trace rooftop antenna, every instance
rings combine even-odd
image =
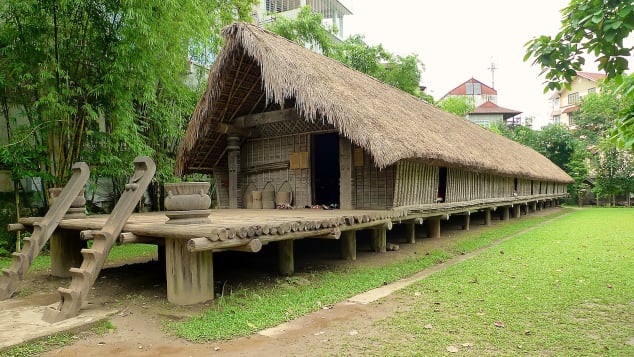
[[[496,65],[492,57],[491,59],[491,63],[489,68],[487,68],[491,71],[492,79],[492,87],[494,90],[495,86],[494,79],[494,74],[495,70],[499,69]]]

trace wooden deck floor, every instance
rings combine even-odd
[[[530,202],[549,200],[559,198],[552,195],[541,197],[513,197],[502,200],[478,200],[454,203],[444,203],[424,205],[387,210],[347,210],[299,209],[286,210],[270,209],[266,210],[232,209],[211,209],[210,224],[197,224],[179,225],[167,223],[168,219],[164,212],[144,213],[133,214],[128,220],[123,229],[123,233],[119,239],[119,243],[146,242],[144,243],[160,242],[163,238],[190,239],[203,238],[204,249],[228,249],[245,245],[256,237],[263,244],[274,241],[315,237],[338,239],[342,231],[378,228],[391,228],[393,223],[407,222],[422,218],[444,216],[460,213],[464,214],[479,209],[526,204]],[[96,215],[75,219],[64,219],[59,223],[60,228],[83,231],[101,229],[108,215]],[[19,219],[21,224],[30,225],[38,221],[37,217]]]

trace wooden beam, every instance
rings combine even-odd
[[[257,130],[251,129],[240,128],[233,125],[222,123],[218,123],[215,130],[218,133],[222,134],[226,134],[230,136],[249,137],[254,137],[258,136]]]
[[[7,230],[8,232],[21,231],[27,229],[25,228],[27,227],[20,223],[13,223],[7,225]]]
[[[237,128],[247,128],[259,126],[267,124],[300,119],[294,107],[289,109],[285,109],[260,113],[252,114],[236,117],[233,121],[234,126]]]
[[[390,219],[383,219],[381,220],[377,220],[358,224],[350,225],[343,225],[339,227],[342,231],[357,230],[371,228],[384,228],[388,230],[392,230],[393,224]]]
[[[211,241],[206,238],[193,238],[188,241],[187,246],[188,251],[192,253],[201,251],[212,250],[216,252],[220,250],[229,250],[255,253],[260,251],[262,247],[262,242],[258,239],[240,240],[241,245],[234,245],[239,242],[229,241],[219,241],[215,242]]]

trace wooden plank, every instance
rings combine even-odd
[[[247,128],[259,126],[267,124],[277,123],[286,121],[295,120],[299,120],[300,118],[294,108],[288,108],[290,109],[285,109],[260,113],[246,115],[234,118],[233,123],[236,128]]]

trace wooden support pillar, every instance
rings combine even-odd
[[[538,211],[537,210],[537,202],[532,202],[530,208],[531,206],[531,211],[534,212]]]
[[[537,210],[540,211],[543,209],[543,202],[538,202],[536,203],[537,207]]]
[[[374,252],[381,253],[385,253],[387,250],[387,230],[385,229],[373,229],[372,232],[372,247]]]
[[[431,238],[440,238],[440,217],[434,217],[428,220],[429,224],[428,229],[428,237]]]
[[[465,214],[463,220],[462,229],[468,231],[470,228],[470,214]]]
[[[485,224],[486,226],[490,226],[492,224],[491,215],[491,210],[490,208],[486,208],[485,211]]]
[[[509,215],[510,211],[509,206],[505,206],[503,207],[502,208],[501,214],[501,218],[504,222],[505,221],[509,220],[510,214]]]
[[[282,240],[277,243],[278,247],[278,263],[279,273],[286,276],[294,274],[294,256],[293,252],[294,242],[293,240]]]
[[[416,243],[416,239],[415,224],[413,223],[407,223],[409,224],[405,224],[406,232],[405,237],[406,235],[407,242],[411,244],[415,244]]]
[[[83,257],[80,250],[87,247],[87,241],[80,239],[80,231],[62,229],[58,228],[50,238],[51,273],[54,277],[66,278],[71,277],[70,268],[75,267],[80,267],[83,260]]]
[[[240,138],[233,136],[227,137],[227,149],[229,188],[228,186],[229,196],[229,208],[234,209],[238,208],[238,197],[239,193],[238,180],[240,173]]]
[[[339,155],[340,177],[340,209],[353,209],[352,202],[352,190],[353,192],[352,177],[353,166],[352,163],[352,145],[348,139],[343,136],[341,136],[339,140]]]
[[[513,218],[520,218],[521,214],[521,205],[517,204],[513,206]]]
[[[157,244],[157,261],[162,264],[165,264],[166,260],[165,249],[165,245]]]
[[[342,259],[347,260],[356,260],[356,231],[352,230],[342,232],[341,241],[341,253]]]
[[[211,250],[199,252],[191,253],[187,250],[187,239],[165,238],[165,271],[167,278],[167,300],[173,304],[180,305],[187,305],[198,304],[210,300],[214,298],[214,275],[213,254]]]

